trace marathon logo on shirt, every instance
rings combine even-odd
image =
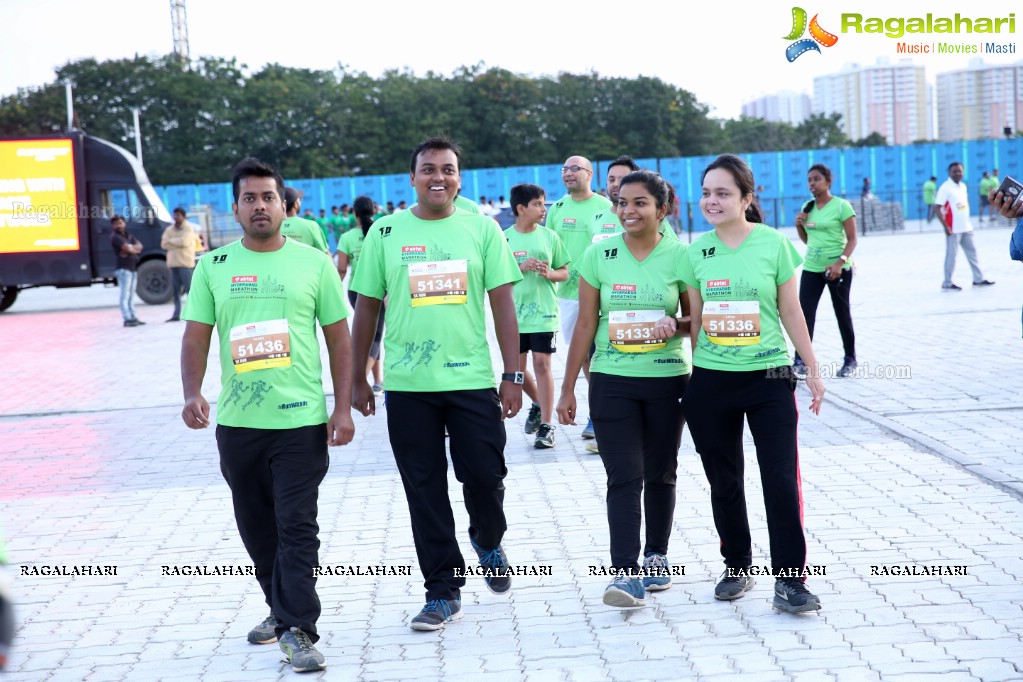
[[[577,222],[575,218],[564,218],[562,221],[562,228],[566,230],[572,231],[577,229]]]
[[[253,295],[257,293],[259,288],[258,281],[258,276],[254,275],[238,275],[231,278],[230,294],[233,296],[241,294],[244,295]]]
[[[528,251],[523,250],[521,251],[514,251],[513,254],[517,261],[517,262],[521,263],[528,258]]]
[[[706,294],[727,294],[730,289],[730,280],[726,279],[717,279],[715,280],[708,280],[706,284]]]
[[[427,250],[426,246],[410,245],[408,246],[403,246],[401,250],[401,261],[404,263],[425,261],[427,258]]]
[[[637,286],[633,284],[613,284],[610,296],[611,301],[635,301],[637,298]]]

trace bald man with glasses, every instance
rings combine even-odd
[[[590,226],[595,215],[605,210],[611,205],[610,200],[592,191],[593,167],[589,160],[581,156],[570,156],[561,169],[561,174],[567,193],[550,207],[545,224],[560,236],[567,250],[570,259],[568,280],[559,285],[559,309],[564,348],[570,346],[579,311],[578,292],[579,273],[575,265],[584,251],[590,246],[592,240]],[[592,420],[589,420],[582,434],[585,439],[594,439]],[[589,381],[589,360],[583,363],[583,372]],[[590,452],[596,452],[596,447],[590,447]]]

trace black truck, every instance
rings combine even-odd
[[[163,231],[173,221],[136,157],[118,146],[77,130],[61,135],[26,138],[0,138],[0,312],[13,305],[21,289],[43,286],[63,288],[115,283],[115,255],[110,244],[112,215],[125,216],[128,231],[144,245],[139,261],[137,293],[148,304],[166,303],[171,297],[169,273],[160,244]]]

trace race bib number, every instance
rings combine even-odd
[[[241,325],[232,328],[230,332],[230,345],[232,359],[236,373],[291,366],[290,345],[290,333],[287,319],[278,319]]]
[[[621,352],[630,353],[637,353],[648,352],[662,349],[666,347],[666,340],[654,338],[653,333],[657,321],[665,315],[664,311],[656,310],[634,310],[630,311],[610,311],[608,321],[609,339],[611,346]]]
[[[412,307],[443,304],[465,304],[467,297],[467,259],[410,263],[408,267]]]
[[[758,301],[704,301],[702,317],[702,328],[708,340],[716,345],[733,346],[755,345],[760,343],[760,313]]]

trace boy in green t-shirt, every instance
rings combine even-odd
[[[461,482],[469,520],[469,541],[479,557],[487,588],[498,594],[507,592],[512,584],[508,561],[501,544],[507,525],[503,507],[506,435],[503,420],[515,416],[521,406],[522,374],[519,370],[518,333],[512,285],[522,278],[509,247],[495,220],[456,209],[453,202],[460,188],[459,147],[445,138],[429,138],[416,147],[411,157],[410,178],[419,202],[408,210],[378,219],[367,234],[352,287],[357,293],[353,340],[355,362],[352,394],[354,407],[365,416],[375,413],[375,400],[366,376],[367,360],[382,299],[389,298],[385,313],[385,400],[389,438],[408,502],[415,545],[426,588],[426,605],[409,623],[415,630],[437,630],[462,617],[460,588],[465,585],[465,563],[458,544],[447,484],[445,428],[450,435],[450,452],[456,477]],[[484,298],[489,300],[504,369],[498,391],[486,332]]]
[[[568,279],[568,255],[560,237],[540,224],[546,215],[545,192],[540,186],[520,183],[511,189],[511,209],[516,218],[514,226],[504,231],[524,279],[515,284],[513,291],[519,327],[520,368],[525,374],[524,391],[533,401],[525,426],[526,434],[537,433],[533,447],[540,449],[554,447],[553,423],[554,383],[550,355],[556,351],[555,338],[558,327],[558,302],[555,282],[562,282]],[[533,368],[536,376],[535,383],[526,370],[528,352],[533,353]]]
[[[210,406],[201,393],[214,327],[219,331],[222,386],[217,405],[217,439],[221,470],[230,488],[237,525],[271,614],[248,634],[250,644],[278,643],[297,673],[325,668],[324,656],[313,646],[318,639],[316,625],[321,609],[315,586],[314,569],[318,564],[317,488],[328,470],[328,446],[349,444],[354,435],[351,407],[351,342],[346,320],[348,313],[337,271],[328,255],[285,238],[279,231],[285,215],[283,177],[270,165],[249,157],[235,167],[233,183],[235,217],[244,230],[243,238],[204,256],[197,266],[183,316],[187,323],[182,342],[181,371],[185,404],[181,418],[190,429],[204,429],[210,424]],[[334,393],[334,410],[327,416],[316,324],[320,326],[327,346]]]

